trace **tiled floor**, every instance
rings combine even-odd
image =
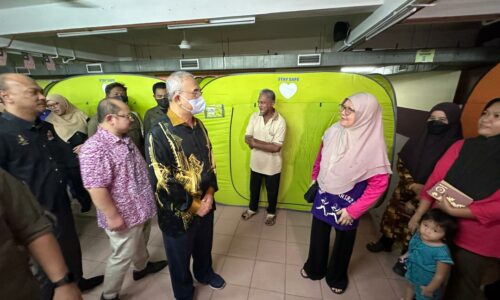
[[[373,228],[371,221],[367,215],[361,221],[354,252],[350,266],[350,284],[346,292],[342,295],[333,294],[323,280],[313,281],[302,278],[299,273],[307,255],[311,221],[311,213],[279,210],[276,224],[270,227],[263,224],[265,215],[264,210],[249,221],[241,221],[240,216],[244,208],[217,205],[213,252],[214,269],[226,279],[227,285],[223,290],[213,291],[206,286],[196,286],[196,299],[227,300],[247,299],[252,300],[300,300],[319,299],[382,300],[401,299],[405,281],[392,272],[391,267],[397,257],[396,253],[387,253],[371,254],[365,248],[365,244],[376,239],[378,235]],[[97,227],[95,218],[77,216],[76,220],[81,240],[85,276],[103,274],[106,259],[110,253],[109,245],[105,233]],[[119,299],[173,299],[169,273],[167,268],[161,272],[136,282],[131,279],[131,271],[127,274]],[[148,247],[153,261],[166,258],[160,231],[155,222],[153,226]],[[98,299],[102,291],[102,286],[85,293],[84,299]]]

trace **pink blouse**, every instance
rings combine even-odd
[[[459,228],[457,236],[455,238],[455,244],[464,249],[483,256],[500,258],[500,189],[488,197],[474,202],[468,207],[476,219],[458,218]],[[433,204],[435,200],[429,196],[426,192],[428,190],[438,182],[443,179],[457,158],[465,140],[461,140],[454,143],[441,158],[437,163],[420,194],[420,198],[424,200],[429,201]]]

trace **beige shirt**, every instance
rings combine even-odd
[[[247,136],[251,136],[256,139],[264,142],[282,145],[284,141],[286,130],[286,123],[283,117],[276,111],[273,117],[266,123],[264,123],[264,118],[257,112],[252,115],[249,121],[245,134]],[[252,171],[266,175],[274,175],[281,172],[282,166],[282,151],[274,153],[267,152],[254,148],[251,152],[250,166]]]

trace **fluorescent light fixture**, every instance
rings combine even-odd
[[[193,23],[179,24],[167,25],[167,28],[171,30],[179,29],[200,28],[208,27],[225,26],[243,25],[248,24],[255,24],[255,17],[242,17],[240,18],[229,18],[215,19],[211,19],[207,22],[199,23]]]
[[[414,7],[409,10],[402,13],[395,14],[392,18],[387,21],[384,22],[380,25],[376,26],[366,34],[366,40],[369,40],[392,26],[397,23],[404,19],[408,16],[416,12],[418,8]]]
[[[372,72],[376,70],[376,67],[374,66],[346,66],[348,67],[343,67],[341,68],[341,72],[348,73],[356,73],[365,74],[374,73]]]
[[[62,38],[67,37],[86,36],[93,35],[112,34],[121,33],[125,33],[127,32],[127,28],[118,28],[114,29],[94,30],[83,31],[69,32],[63,32],[57,33],[57,36]]]
[[[209,23],[214,24],[225,24],[223,25],[230,24],[254,24],[255,22],[255,17],[241,17],[239,18],[229,18],[215,19],[211,19],[209,22]]]
[[[383,19],[378,22],[374,27],[368,29],[362,33],[356,35],[356,36],[349,40],[349,36],[343,41],[343,45],[336,47],[336,51],[345,51],[358,44],[361,42],[369,40],[392,26],[397,23],[403,20],[418,10],[418,8],[413,5],[408,5],[398,10],[394,11]]]

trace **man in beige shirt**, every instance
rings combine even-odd
[[[286,129],[286,123],[283,117],[274,109],[275,101],[275,94],[272,90],[264,89],[260,92],[258,102],[260,113],[254,113],[251,117],[245,133],[245,141],[251,149],[251,159],[250,166],[251,170],[250,187],[250,199],[249,208],[243,212],[242,217],[244,220],[248,220],[257,213],[262,180],[265,180],[268,201],[267,214],[265,224],[270,226],[275,224],[276,220],[276,209],[278,194],[280,177],[282,166],[282,146],[284,141]]]

